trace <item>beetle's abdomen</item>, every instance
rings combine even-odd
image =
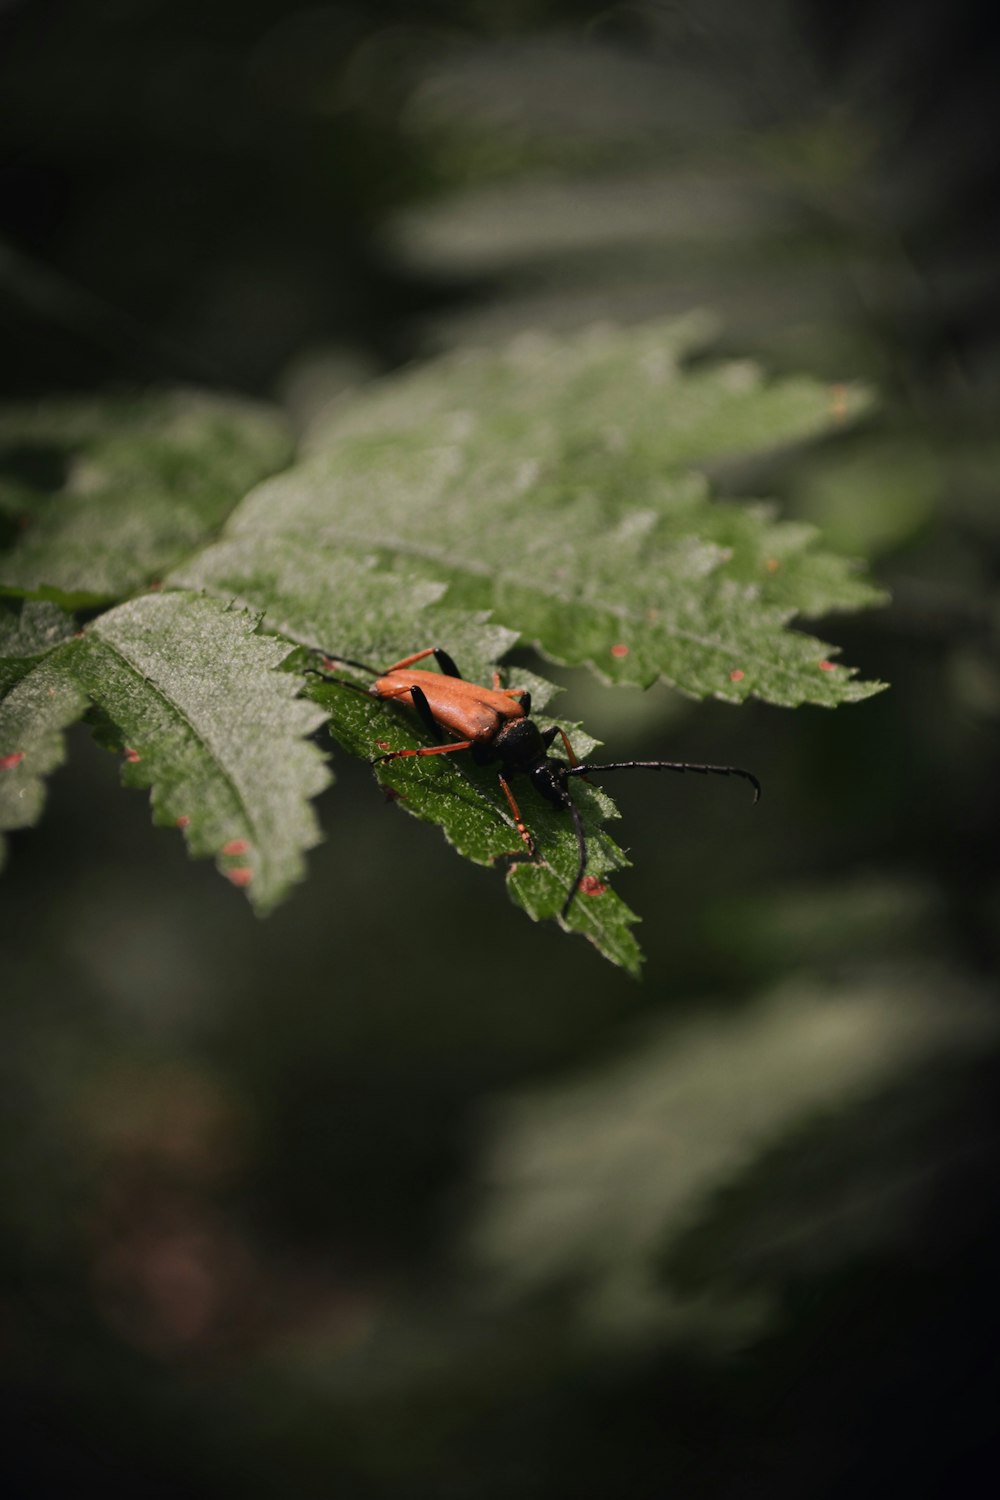
[[[418,686],[424,694],[433,717],[442,728],[459,739],[486,742],[492,740],[505,722],[524,717],[524,711],[519,701],[495,690],[435,672],[404,668],[380,678],[373,684],[371,691],[374,696],[413,706],[409,686]]]

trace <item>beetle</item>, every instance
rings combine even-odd
[[[492,689],[464,679],[449,653],[437,645],[414,653],[383,670],[349,658],[321,653],[325,666],[340,663],[372,674],[375,679],[368,688],[313,667],[307,671],[380,700],[399,702],[413,709],[435,744],[391,751],[371,759],[372,767],[398,759],[468,751],[478,766],[501,762],[497,777],[518,833],[532,858],[537,852],[508,780],[515,773],[525,774],[538,792],[556,809],[571,813],[578,845],[578,871],[560,914],[565,920],[587,869],[587,846],[581,815],[566,786],[572,777],[627,769],[649,769],[742,777],[753,786],[755,803],[761,796],[761,787],[756,775],[740,767],[665,761],[626,761],[598,764],[580,762],[564,730],[556,724],[542,731],[531,717],[531,693],[523,688],[501,687],[499,673],[494,670]],[[548,753],[558,735],[562,741],[569,761],[554,758]],[[417,669],[415,664],[433,656],[440,670]],[[454,738],[445,743],[444,732]]]

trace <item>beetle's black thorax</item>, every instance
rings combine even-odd
[[[527,772],[546,757],[546,746],[538,726],[532,719],[526,717],[509,720],[503,723],[494,737],[487,743],[475,749],[481,749],[484,761],[500,759],[509,770]]]
[[[507,721],[488,743],[473,746],[472,755],[481,765],[499,759],[508,773],[518,772],[528,775],[536,790],[554,806],[564,809],[569,799],[564,787],[565,778],[561,762],[551,760],[547,753],[550,742],[530,717]]]

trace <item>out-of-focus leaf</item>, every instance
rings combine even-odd
[[[63,730],[82,715],[88,704],[85,695],[66,668],[66,660],[73,648],[64,648],[53,655],[42,655],[14,678],[0,700],[0,831],[32,826],[41,816],[45,795],[44,778],[63,762],[65,751]],[[26,622],[19,635],[8,634],[5,644],[23,652],[47,627],[38,621]],[[5,843],[0,836],[0,866],[4,861]]]
[[[942,451],[914,433],[904,439],[876,437],[824,455],[821,461],[809,467],[796,495],[797,511],[816,525],[831,546],[869,557],[894,549],[910,540],[930,521],[947,485]]]
[[[4,694],[54,648],[72,636],[76,627],[72,617],[48,601],[25,601],[19,607],[0,602],[0,695]]]
[[[855,1133],[853,1111],[941,1058],[968,1059],[997,1039],[996,1014],[982,991],[956,984],[951,974],[916,974],[908,967],[846,990],[792,981],[738,1015],[718,1013],[657,1029],[604,1069],[500,1104],[493,1115],[493,1151],[485,1169],[481,1212],[469,1239],[469,1260],[502,1286],[509,1306],[531,1302],[556,1286],[576,1286],[581,1320],[604,1337],[642,1341],[666,1326],[743,1336],[740,1308],[758,1323],[764,1308],[746,1304],[738,1267],[724,1267],[727,1254],[743,1253],[745,1226],[762,1200],[744,1195],[728,1247],[712,1244],[709,1278],[694,1277],[685,1253],[685,1282],[676,1289],[659,1285],[658,1270],[725,1193],[731,1202],[741,1182],[764,1188],[768,1156],[779,1143],[825,1114],[832,1140],[838,1118],[856,1158],[855,1175],[863,1186],[868,1144]],[[769,1233],[815,1233],[816,1196],[803,1204],[793,1196],[765,1206]],[[882,1236],[884,1215],[865,1236],[864,1202],[851,1202],[840,1250],[850,1255]],[[836,1199],[823,1205],[834,1223],[847,1205]],[[711,1281],[711,1302],[699,1301],[702,1286]],[[831,1244],[826,1261],[837,1262],[837,1248]],[[836,1196],[841,1184],[824,1179]]]
[[[474,651],[474,668],[481,673],[492,658],[479,650],[481,632],[464,633],[469,615],[428,609],[443,598],[447,587],[414,573],[408,576],[378,568],[374,559],[317,547],[307,536],[268,537],[264,545],[253,535],[224,537],[175,569],[166,579],[170,585],[203,591],[263,613],[264,627],[315,649],[366,659],[378,666],[413,652],[415,639],[422,644],[454,643],[455,650]],[[510,648],[517,636],[514,631],[489,634],[498,654]]]
[[[86,401],[54,400],[28,407],[9,407],[0,411],[0,510],[19,524],[11,547],[0,559],[0,592],[53,601],[70,608],[112,601],[144,585],[209,537],[247,488],[288,461],[292,443],[278,411],[250,401],[181,389],[128,398]]]
[[[855,682],[824,643],[786,628],[793,616],[875,603],[882,597],[843,561],[817,549],[809,528],[773,522],[764,506],[713,503],[697,467],[726,455],[759,452],[828,431],[865,407],[864,393],[800,378],[769,384],[746,362],[687,370],[679,358],[704,329],[696,319],[627,330],[600,328],[570,339],[523,338],[498,353],[456,354],[337,402],[313,437],[314,457],[254,491],[232,517],[227,537],[253,539],[266,546],[295,539],[332,557],[352,553],[450,583],[449,604],[490,609],[560,663],[589,664],[608,680],[646,685],[660,677],[690,694],[739,701],[752,694],[787,706],[809,702],[828,706],[869,696],[879,685]]]

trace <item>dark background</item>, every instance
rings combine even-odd
[[[0,6],[0,386],[4,399],[180,380],[280,399],[299,423],[345,381],[465,341],[713,306],[724,320],[713,351],[879,386],[880,414],[837,441],[717,475],[726,492],[773,496],[844,551],[868,556],[893,605],[819,627],[865,675],[889,679],[892,692],[836,713],[687,704],[667,691],[613,693],[567,673],[565,710],[620,752],[749,764],[767,795],[752,821],[719,786],[615,786],[635,867],[619,884],[645,921],[646,981],[638,987],[552,927],[534,928],[508,905],[495,875],[460,864],[432,831],[383,806],[365,770],[339,758],[307,884],[266,924],[117,785],[117,764],[76,729],[40,828],[16,837],[4,877],[0,1225],[3,1463],[26,1495],[100,1482],[125,1495],[280,1494],[350,1497],[956,1495],[995,1469],[996,1017],[1000,565],[995,51],[984,4],[517,4],[38,3]]]

